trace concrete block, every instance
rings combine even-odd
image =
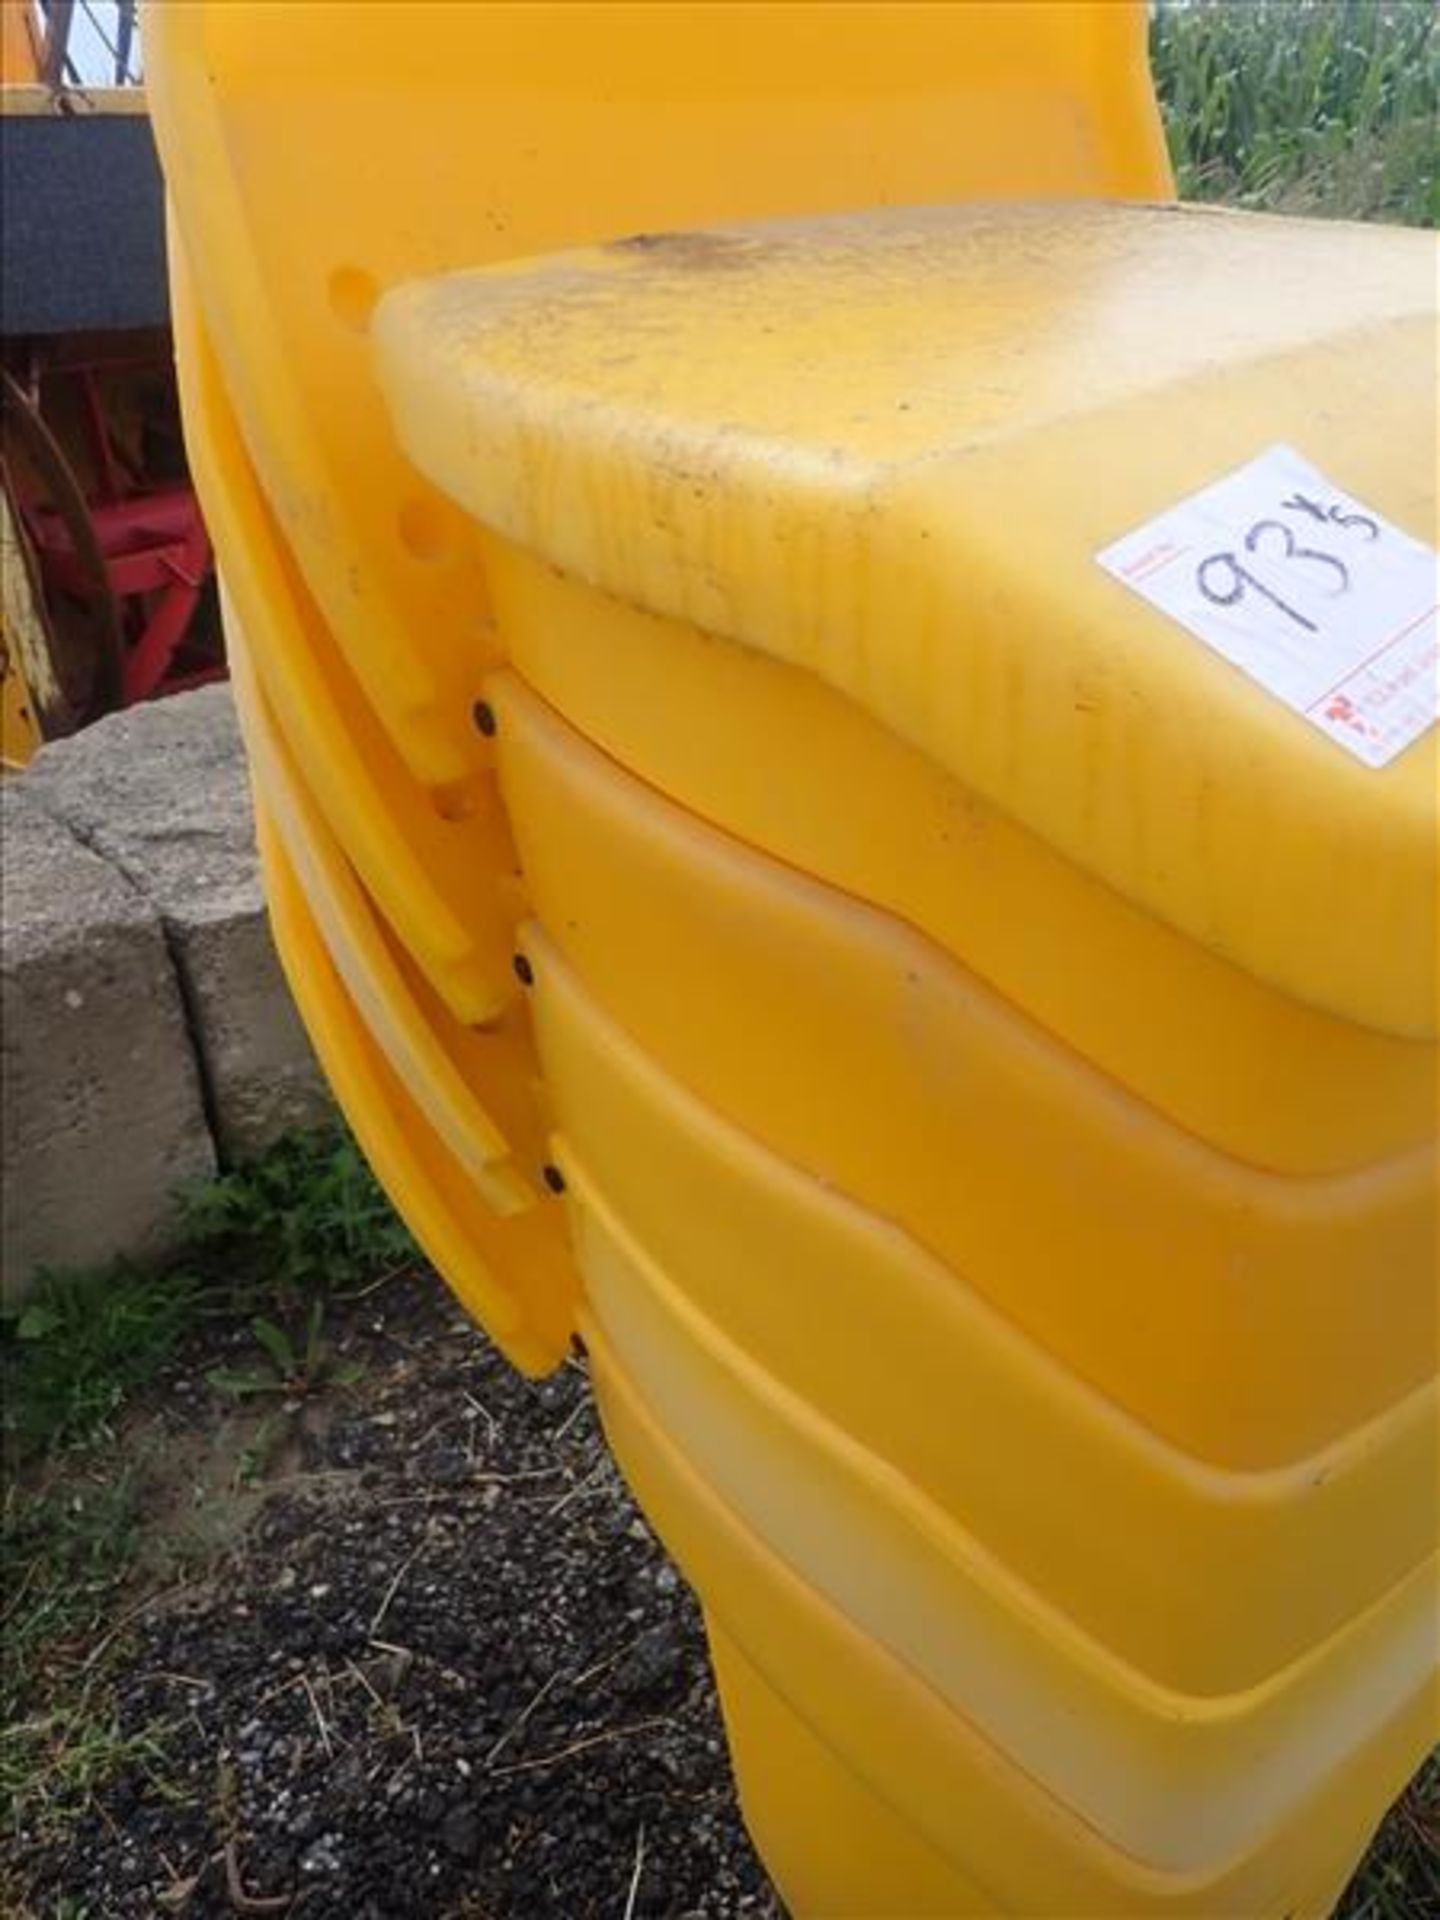
[[[22,780],[0,782],[0,1275],[6,1299],[20,1296],[38,1265],[90,1266],[118,1254],[141,1256],[163,1251],[174,1228],[173,1190],[182,1183],[214,1173],[215,1157],[185,1017],[166,940],[155,910],[116,871],[82,845],[29,795]]]
[[[333,1116],[332,1101],[287,991],[270,938],[259,878],[246,767],[228,686],[217,685],[113,714],[75,737],[46,746],[23,778],[32,795],[91,848],[113,863],[153,906],[165,928],[187,1002],[220,1156],[227,1165],[260,1149],[289,1127],[317,1124]]]

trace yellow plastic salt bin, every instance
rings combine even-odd
[[[297,1002],[362,1144],[439,1267],[519,1366],[541,1371],[584,1329],[608,1431],[629,1477],[703,1597],[747,1817],[796,1914],[1322,1914],[1433,1728],[1434,1317],[1422,1237],[1434,1123],[1433,924],[1416,904],[1434,803],[1418,746],[1385,772],[1345,768],[1216,664],[1148,666],[1196,643],[1076,558],[1073,535],[1117,535],[1281,434],[1412,533],[1433,517],[1434,392],[1416,372],[1417,240],[1186,215],[1160,244],[1015,206],[982,219],[922,386],[876,414],[881,362],[836,405],[835,348],[914,350],[934,282],[808,283],[816,297],[796,352],[798,275],[773,303],[714,222],[838,207],[1169,195],[1138,5],[396,5],[329,10],[198,0],[147,15],[148,92],[171,197],[176,333],[191,459],[218,551],[273,922]],[[631,246],[566,263],[568,298],[527,267],[506,291],[434,288],[384,343],[394,422],[435,485],[403,453],[376,376],[375,303],[396,282],[621,234]],[[435,418],[469,415],[472,357],[501,398],[474,426],[510,504],[498,514]],[[763,371],[764,329],[786,319],[773,359],[796,406],[757,437],[719,400]],[[543,369],[489,329],[537,296],[574,330]],[[901,475],[937,546],[897,577],[895,493]],[[968,685],[934,617],[964,605]]]
[[[1384,766],[1365,765],[1098,563],[1110,543],[1272,447],[1296,447],[1339,486],[1352,538],[1434,542],[1434,251],[1430,238],[1156,208],[937,208],[662,235],[412,284],[382,301],[371,331],[398,438],[419,470],[471,518],[507,666],[487,681],[485,712],[534,920],[520,936],[584,1284],[582,1318],[613,1443],[710,1612],[746,1805],[798,1912],[1321,1912],[1436,1726],[1435,746],[1426,729]],[[810,1779],[816,1804],[843,1801],[845,1841],[786,1812]],[[976,1786],[974,1752],[988,1754],[1011,1828]],[[1048,1884],[1040,1834],[1054,1818],[1070,1835]]]
[[[1173,188],[1145,56],[1146,10],[1139,0],[963,0],[925,5],[774,0],[685,4],[366,0],[337,33],[331,10],[247,0],[193,0],[146,10],[147,99],[166,176],[176,344],[190,458],[265,721],[302,787],[303,803],[270,807],[270,832],[311,892],[320,857],[299,836],[308,819],[336,866],[331,890],[352,904],[340,972],[361,989],[357,1046],[377,1045],[419,1106],[403,1137],[351,1111],[401,1211],[445,1221],[443,1269],[520,1366],[542,1370],[565,1353],[580,1285],[533,1149],[546,1121],[540,1077],[510,960],[524,899],[488,743],[472,723],[484,671],[501,659],[489,635],[487,584],[456,512],[398,452],[373,375],[368,325],[379,292],[406,277],[632,230],[744,215],[973,196],[1166,196]],[[499,1206],[537,1211],[552,1257],[520,1262],[487,1242],[451,1179],[453,1159]],[[472,1032],[505,1034],[480,1073]],[[329,944],[343,922],[332,909],[318,937]],[[278,937],[287,942],[286,906],[271,902]]]

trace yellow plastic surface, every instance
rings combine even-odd
[[[421,481],[397,449],[373,375],[367,332],[372,303],[387,285],[414,274],[676,220],[965,193],[1168,193],[1171,180],[1145,63],[1142,5],[809,5],[429,5],[369,0],[337,35],[325,9],[197,0],[146,13],[147,93],[169,186],[176,331],[191,459],[228,588],[273,716],[322,822],[385,923],[395,954],[462,1024],[505,1022],[514,1004],[508,936],[520,903],[508,839],[494,805],[490,754],[470,711],[483,671],[497,659],[482,580],[458,514]],[[535,1106],[534,1072],[487,1089],[487,1107],[524,1114]],[[677,74],[684,74],[685,111],[674,110]]]
[[[550,1206],[500,1214],[482,1197],[466,1170],[444,1144],[393,1069],[351,1000],[268,815],[263,794],[257,794],[257,825],[272,923],[285,975],[336,1098],[363,1150],[423,1248],[470,1312],[481,1319],[506,1355],[527,1372],[548,1371],[568,1345],[575,1291],[570,1254]]]
[[[1360,1174],[1302,1180],[1262,1174],[1219,1156],[1133,1100],[904,925],[753,852],[668,803],[587,744],[508,673],[491,681],[503,786],[536,914],[602,1006],[705,1103],[792,1162],[903,1227],[1056,1356],[1178,1446],[1224,1466],[1279,1466],[1322,1448],[1433,1378],[1437,1343],[1434,1156],[1424,1148]],[[1375,1315],[1375,1274],[1386,1275],[1385,1316]]]
[[[837,1847],[825,1829],[790,1833],[777,1851],[782,1890],[800,1914],[846,1913],[832,1863],[852,1851],[868,1855],[873,1821],[879,1858],[900,1866],[893,1819],[957,1870],[958,1914],[975,1886],[983,1887],[990,1912],[1119,1920],[1131,1914],[1177,1913],[1217,1920],[1318,1920],[1338,1889],[1337,1861],[1351,1859],[1437,1728],[1437,1697],[1433,1678],[1318,1787],[1303,1806],[1242,1855],[1169,1874],[1114,1847],[992,1745],[892,1654],[865,1637],[784,1558],[771,1550],[687,1461],[613,1351],[601,1325],[582,1317],[606,1431],[629,1480],[713,1616],[763,1679],[772,1730],[793,1716],[829,1758],[855,1777],[848,1811],[864,1826]],[[767,1750],[742,1736],[736,1751],[749,1815],[762,1836],[773,1830],[764,1810],[772,1798],[793,1805],[799,1784],[814,1777],[814,1748],[793,1737]],[[883,1920],[911,1911],[904,1882],[850,1913]],[[921,1900],[937,1897],[933,1871],[921,1879]],[[746,1691],[737,1702],[743,1724],[753,1703]]]
[[[484,612],[483,589],[454,513],[398,455],[372,380],[366,331],[377,294],[410,276],[648,229],[767,213],[979,196],[1167,195],[1171,179],[1145,61],[1145,7],[1111,0],[1030,4],[726,4],[405,4],[375,0],[347,9],[343,34],[329,8],[236,0],[149,8],[145,23],[147,91],[177,228],[198,275],[200,304],[259,478],[319,611],[413,774],[440,791],[469,778],[476,754],[469,723],[474,667],[464,647],[415,646],[413,635],[472,631]]]
[[[497,1222],[531,1207],[544,1126],[537,1065],[511,965],[515,920],[524,903],[490,773],[477,774],[464,805],[439,814],[377,727],[294,568],[253,477],[226,401],[172,233],[172,297],[192,471],[224,568],[227,631],[258,808],[272,814],[269,907],[291,982],[312,963],[319,976],[294,992],[340,1100],[385,1187],[459,1295],[518,1366],[540,1373],[557,1365],[569,1349],[578,1282],[557,1211],[542,1199],[523,1227],[496,1232]],[[366,1111],[392,1099],[399,1112]]]
[[[808,672],[679,622],[651,616],[569,578],[511,543],[487,534],[481,544],[498,633],[517,672],[582,734],[674,800],[783,861],[892,912],[962,960],[1007,999],[1181,1125],[1249,1164],[1302,1174],[1349,1171],[1434,1139],[1440,1066],[1436,1045],[1383,1035],[1303,1006],[1132,906]]]
[[[1244,1850],[1281,1821],[1404,1703],[1425,1694],[1436,1665],[1437,1564],[1433,1556],[1325,1642],[1248,1692],[1203,1701],[1158,1687],[1089,1641],[958,1526],[789,1387],[753,1364],[713,1328],[626,1236],[597,1193],[580,1187],[575,1209],[588,1309],[672,1440],[717,1493],[875,1644],[889,1649],[1017,1763],[1123,1850],[1169,1870],[1191,1870]]]
[[[770,1686],[717,1624],[710,1622],[710,1646],[731,1741],[740,1769],[741,1794],[746,1816],[780,1885],[791,1892],[797,1911],[890,1917],[899,1887],[907,1920],[953,1920],[953,1916],[1013,1911],[963,1875],[896,1813],[880,1792],[859,1780]],[[1286,1920],[1319,1920],[1330,1915],[1369,1833],[1358,1827],[1352,1811],[1343,1843],[1330,1828],[1331,1860],[1321,1865],[1307,1844],[1282,1845],[1246,1871],[1232,1876],[1227,1891],[1154,1897],[1149,1907],[1144,1893],[1102,1895],[1103,1905],[1068,1907],[1067,1914],[1093,1913],[1100,1920],[1128,1911],[1193,1911],[1230,1920],[1282,1911]],[[1261,1890],[1281,1875],[1304,1891],[1278,1897],[1270,1908]],[[823,1853],[814,1844],[815,1834],[828,1836]],[[1234,1904],[1208,1906],[1212,1898]]]
[[[171,228],[171,293],[189,461],[235,615],[272,709],[326,821],[371,895],[458,1020],[476,1022],[496,1018],[516,994],[509,964],[511,936],[504,883],[515,861],[478,748],[468,804],[440,812],[394,750],[304,584],[249,463],[193,294],[186,258]]]
[[[555,946],[533,927],[523,941],[534,971],[537,1030],[548,1086],[563,1128],[569,1189],[608,1222],[664,1295],[683,1301],[695,1340],[772,1381],[887,1465],[898,1493],[973,1537],[975,1556],[1006,1568],[1030,1590],[1028,1605],[1051,1609],[1141,1677],[1201,1699],[1254,1687],[1332,1635],[1436,1551],[1437,1513],[1429,1496],[1440,1448],[1433,1383],[1374,1425],[1280,1472],[1243,1474],[1213,1470],[1164,1443],[1081,1383],[904,1234],[793,1168],[714,1115],[659,1069],[587,995]],[[613,1253],[590,1263],[592,1309],[605,1316],[600,1280],[617,1265]],[[725,1232],[696,1232],[696,1222],[725,1222]],[[1096,1515],[1104,1515],[1104,1550],[1097,1552]],[[1064,1461],[1064,1473],[1035,1470],[1044,1461]]]
[[[423,473],[479,521],[607,592],[811,670],[1064,855],[1170,926],[1306,1004],[1394,1035],[1434,1039],[1437,1013],[1437,735],[1433,729],[1381,771],[1365,767],[1095,564],[1097,550],[1279,441],[1294,445],[1338,484],[1435,545],[1437,246],[1429,233],[1173,208],[1050,205],[868,213],[631,242],[429,280],[390,293],[374,317],[378,363],[403,444]]]
[[[403,951],[387,933],[308,793],[270,716],[249,662],[242,627],[232,607],[226,606],[226,627],[231,678],[251,768],[251,776],[347,991],[396,1074],[484,1199],[500,1214],[517,1213],[536,1203],[536,1188],[514,1161],[516,1133],[529,1132],[530,1166],[540,1165],[542,1143],[525,1123],[533,1116],[508,1116],[512,1132],[505,1133],[483,1103],[520,1077],[506,1054],[517,1046],[516,1019],[489,1031],[461,1026],[439,1008]]]

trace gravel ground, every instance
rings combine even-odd
[[[397,1920],[784,1920],[738,1815],[697,1605],[627,1495],[605,1449],[580,1361],[539,1385],[522,1381],[463,1316],[432,1274],[409,1271],[329,1312],[308,1391],[286,1402],[275,1392],[234,1404],[205,1377],[217,1364],[253,1378],[259,1348],[245,1326],[198,1333],[122,1426],[112,1466],[141,1488],[141,1548],[128,1584],[92,1636],[55,1650],[80,1712],[51,1722],[43,1676],[26,1712],[70,1753],[63,1791],[37,1781],[0,1867],[0,1914],[24,1920],[158,1920],[238,1915]],[[1440,1889],[1434,1773],[1411,1788],[1340,1910],[1350,1920],[1418,1920]],[[74,1748],[88,1726],[100,1759],[91,1777]]]
[[[581,1364],[537,1386],[520,1380],[426,1275],[401,1277],[330,1329],[336,1353],[365,1369],[356,1385],[330,1387],[219,1442],[217,1399],[195,1368],[168,1382],[159,1413],[174,1470],[154,1497],[154,1525],[175,1527],[177,1504],[232,1541],[195,1576],[138,1602],[114,1696],[122,1737],[158,1730],[158,1757],[112,1777],[64,1838],[13,1835],[33,1911],[121,1917],[293,1914],[387,1920],[403,1915],[519,1920],[704,1916],[777,1920],[781,1913],[738,1818],[697,1606],[635,1509],[603,1447]],[[270,1451],[259,1498],[218,1465]]]

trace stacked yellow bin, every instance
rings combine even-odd
[[[1142,208],[959,208],[659,236],[399,289],[376,315],[377,362],[403,445],[475,525],[506,665],[485,689],[533,917],[521,938],[586,1290],[583,1318],[611,1440],[707,1604],[746,1807],[782,1885],[802,1913],[1321,1913],[1433,1730],[1435,1696],[1434,733],[1378,770],[1351,757],[1097,563],[1114,538],[1272,445],[1292,443],[1349,486],[1331,533],[1411,549],[1353,496],[1433,539],[1433,244],[1428,238]],[[1373,370],[1362,403],[1336,401],[1357,355]]]
[[[629,1477],[704,1599],[747,1817],[797,1914],[1320,1915],[1435,1729],[1435,735],[1377,767],[1355,760],[1100,564],[1113,542],[1270,448],[1292,445],[1345,491],[1349,535],[1434,536],[1433,249],[1426,237],[1055,201],[1057,195],[1159,195],[1164,183],[1134,8],[355,8],[341,37],[303,10],[227,5],[151,14],[151,92],[176,210],[177,318],[193,461],[217,541],[277,935],[317,1046],[370,1155],[444,1272],[522,1366],[545,1367],[584,1329],[608,1430]],[[716,228],[727,216],[1004,194],[1050,203]],[[476,274],[441,271],[630,229],[629,242]]]

